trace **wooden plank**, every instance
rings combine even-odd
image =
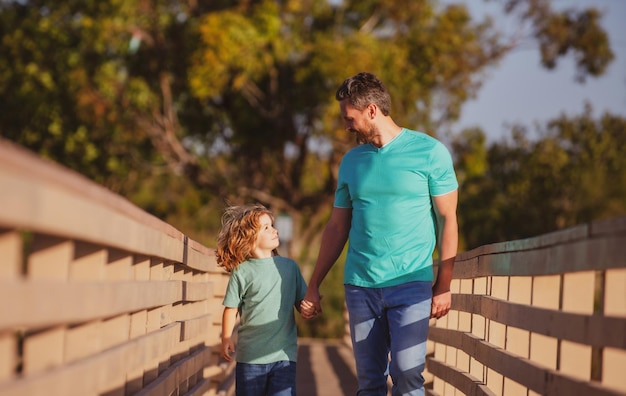
[[[605,276],[604,314],[606,315],[626,317],[626,268],[623,269],[607,270]]]
[[[101,321],[97,320],[68,328],[64,337],[64,342],[63,355],[65,364],[79,360],[98,353],[103,350],[101,332]]]
[[[551,275],[569,272],[600,270],[626,267],[626,233],[615,235],[603,235],[590,239],[585,239],[581,237],[571,238],[557,244],[539,243],[532,249],[519,250],[511,249],[499,249],[495,252],[476,254],[461,254],[457,256],[454,274],[454,278],[470,278],[494,275],[503,276],[528,276]]]
[[[153,381],[137,393],[136,396],[156,396],[178,394],[177,390],[182,382],[190,377],[191,373],[195,373],[203,370],[210,356],[211,352],[210,348],[203,348],[190,355],[174,364],[162,373]]]
[[[150,259],[148,256],[140,255],[134,255],[132,268],[133,274],[132,279],[139,281],[146,281],[150,280]]]
[[[0,183],[3,187],[3,194],[0,194],[0,224],[10,224],[15,227],[89,241],[111,241],[108,245],[135,252],[162,257],[182,262],[185,236],[175,228],[141,209],[124,198],[95,183],[77,172],[68,169],[54,162],[43,159],[26,149],[4,139],[0,139]],[[193,244],[197,251],[204,252],[203,248],[198,248]],[[84,222],[84,218],[89,218],[90,222]]]
[[[213,298],[214,282],[183,282],[183,301],[194,301],[207,300]]]
[[[27,264],[26,273],[29,279],[53,280],[66,281],[69,275],[69,263],[73,260],[74,254],[74,242],[68,239],[39,234],[35,234],[31,246],[31,252],[27,258]]]
[[[549,276],[537,276],[533,277],[532,292],[532,298],[531,305],[543,308],[557,310],[559,309],[561,302],[561,287],[562,289],[561,275],[551,275]]]
[[[52,396],[78,396],[102,394],[112,390],[111,384],[119,383],[120,379],[126,378],[126,374],[141,367],[151,360],[167,356],[179,341],[180,335],[180,324],[176,323],[154,332],[98,354],[75,362],[71,364],[40,372],[36,375],[29,375],[12,382],[0,384],[0,394],[7,396],[41,395]]]
[[[557,369],[559,345],[559,340],[555,338],[542,335],[543,334],[531,333],[530,338],[530,360],[531,360],[551,369]]]
[[[134,395],[138,392],[143,388],[143,373],[144,371],[142,367],[138,369],[132,370],[127,373],[124,390],[126,395]]]
[[[504,301],[487,296],[467,295],[452,295],[452,309],[467,312],[472,312],[494,321],[521,329],[548,336],[583,344],[600,347],[610,347],[626,349],[626,318],[595,315],[588,315],[552,310]]]
[[[126,313],[124,314],[102,320],[100,328],[101,332],[100,336],[101,340],[101,346],[105,349],[121,344],[129,340],[130,330],[130,315]]]
[[[199,317],[204,315],[208,313],[208,301],[204,300],[202,301],[188,302],[176,305],[172,310],[172,320],[179,321],[186,320]]]
[[[19,232],[15,230],[0,229],[0,257],[2,257],[2,262],[0,266],[0,279],[5,280],[14,280],[19,278],[22,273],[22,255],[23,243],[22,238]]]
[[[185,254],[182,263],[191,268],[204,272],[214,271],[219,268],[216,263],[215,250],[207,247],[191,239],[187,239],[185,245]]]
[[[17,341],[18,343],[18,334],[11,332],[0,332],[0,383],[13,378],[16,372],[17,366],[19,363]]]
[[[213,394],[217,394],[216,390],[217,386],[211,379],[205,378],[199,381],[193,388],[189,389],[185,396],[201,396],[212,395],[209,393],[212,389]]]
[[[215,297],[224,297],[227,287],[229,280],[229,274],[222,270],[222,271],[216,274],[210,274],[210,278],[212,282],[213,280],[214,286],[213,292]]]
[[[576,272],[563,274],[562,310],[568,312],[591,315],[594,311],[595,282],[596,280],[595,271],[587,271],[583,272]]]
[[[19,327],[41,327],[61,324],[82,322],[165,305],[180,301],[182,297],[182,285],[180,281],[140,282],[80,282],[72,283],[52,281],[22,281],[18,282],[0,282],[0,313],[0,329],[9,329]]]
[[[181,262],[183,258],[183,234],[171,235],[163,232],[166,224],[156,229],[105,206],[101,205],[97,199],[62,189],[45,181],[29,180],[18,174],[6,173],[0,168],[0,184],[7,187],[8,194],[0,194],[0,224],[7,224],[41,233],[96,243],[138,253],[163,257]],[[85,222],[86,217],[91,221]]]
[[[592,348],[587,345],[569,342],[564,340],[560,343],[559,356],[559,361],[560,365],[557,369],[561,372],[585,381],[591,380],[592,356]]]
[[[40,372],[49,369],[63,365],[64,357],[65,328],[59,326],[36,333],[25,336],[23,343],[22,364],[22,372],[27,375]]]
[[[206,336],[210,330],[212,326],[212,315],[210,314],[209,314],[180,322],[182,323],[181,337],[181,341],[191,340],[201,336]]]
[[[477,272],[479,261],[480,255],[466,255],[461,253],[456,256],[453,272],[453,279],[472,279],[478,277]]]
[[[105,279],[108,281],[130,281],[134,279],[133,266],[133,255],[128,252],[115,249],[107,249],[107,258],[105,266]]]
[[[602,365],[603,369],[602,376],[602,383],[608,386],[622,391],[626,396],[626,377],[624,369],[626,366],[626,350],[620,350],[609,348],[603,350],[603,358]]]
[[[508,396],[528,396],[528,389],[524,386],[518,383],[507,378],[504,378],[503,381],[502,394]]]
[[[426,364],[428,371],[450,384],[459,390],[464,394],[468,396],[496,396],[497,394],[491,390],[480,380],[474,377],[468,373],[431,357],[427,357]]]
[[[105,265],[107,261],[107,250],[101,246],[89,243],[85,243],[77,240],[74,244],[74,256],[70,262],[69,273],[69,280],[74,281],[101,281],[105,280]]]
[[[190,268],[185,265],[179,263],[173,262],[171,264],[172,270],[172,274],[170,279],[174,280],[187,281],[191,281],[193,277],[194,270]]]
[[[607,235],[615,235],[622,234],[626,233],[626,216],[620,216],[622,217],[611,218],[613,219],[602,220],[591,223],[590,233],[592,237]]]
[[[504,376],[498,372],[489,367],[486,367],[485,381],[488,387],[493,390],[499,395],[504,395]]]
[[[588,238],[590,233],[588,224],[584,224],[534,237],[491,244],[481,246],[469,251],[457,254],[457,261],[463,261],[482,256],[496,254],[511,252],[535,250],[545,248],[556,245],[566,244],[575,241]]]
[[[147,310],[141,310],[130,314],[129,335],[129,340],[141,336],[147,333]]]

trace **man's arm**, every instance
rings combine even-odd
[[[453,269],[458,247],[458,226],[456,213],[458,200],[458,189],[447,194],[433,197],[433,200],[438,221],[438,232],[440,261],[436,279],[433,288],[433,299],[431,309],[431,317],[436,318],[440,318],[446,315],[449,311],[451,303],[451,299],[450,286],[453,274]]]
[[[329,220],[323,232],[321,244],[316,263],[313,273],[309,282],[306,295],[301,306],[302,310],[301,314],[305,318],[312,318],[318,313],[322,312],[320,301],[319,288],[323,280],[330,270],[338,258],[342,251],[348,238],[351,222],[352,208],[340,208],[334,207]]]

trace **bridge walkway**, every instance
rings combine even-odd
[[[354,362],[352,352],[341,340],[327,340],[299,338],[298,356],[297,391],[298,396],[344,396],[356,395],[357,385]]]

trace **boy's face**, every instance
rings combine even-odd
[[[273,225],[272,219],[268,214],[263,214],[260,218],[260,227],[255,244],[255,251],[257,251],[265,257],[270,257],[267,254],[271,255],[272,250],[276,249],[279,245],[279,241],[278,232]]]

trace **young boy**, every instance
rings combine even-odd
[[[297,263],[293,260],[278,255],[276,250],[279,244],[278,231],[273,227],[273,214],[261,204],[227,207],[222,220],[222,228],[217,240],[216,261],[231,274],[223,302],[224,306],[222,328],[222,357],[228,361],[232,360],[231,353],[236,352],[232,336],[238,313],[240,318],[236,356],[236,395],[241,396],[271,395],[291,396],[296,394],[296,376],[297,334],[294,314],[306,292],[306,285]]]

